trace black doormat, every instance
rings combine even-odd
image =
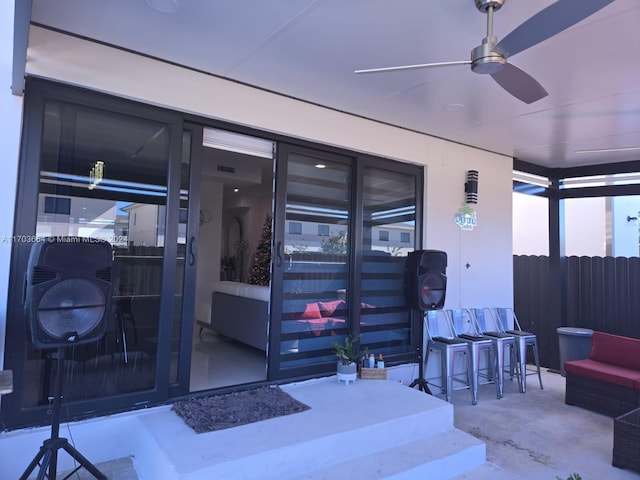
[[[225,429],[304,411],[311,408],[296,400],[277,386],[265,386],[246,391],[190,399],[176,402],[172,408],[196,433],[202,433]]]

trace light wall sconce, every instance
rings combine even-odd
[[[468,170],[467,173],[467,177],[465,185],[465,202],[468,204],[478,204],[478,170]]]
[[[627,216],[627,220],[628,222],[635,221],[639,218],[635,216]]]

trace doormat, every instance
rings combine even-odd
[[[302,412],[311,408],[298,401],[276,386],[267,386],[239,392],[190,399],[176,402],[172,408],[197,434],[225,429],[286,415]]]

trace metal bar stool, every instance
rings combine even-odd
[[[538,373],[537,374],[539,381],[540,389],[543,389],[539,360],[539,355],[537,341],[537,337],[534,333],[523,331],[517,319],[515,312],[510,308],[495,308],[495,322],[504,333],[513,334],[518,341],[518,347],[520,363],[520,392],[526,393],[526,376]],[[529,371],[527,367],[527,350],[530,346],[533,352],[535,367],[536,371]],[[514,329],[509,329],[510,325],[509,320],[512,317]]]
[[[494,344],[490,338],[482,335],[477,330],[470,313],[465,309],[457,309],[447,311],[450,322],[455,335],[459,338],[464,340],[468,343],[471,354],[471,363],[472,367],[471,372],[472,404],[477,404],[479,382],[481,374],[480,369],[480,356],[485,351],[488,355],[487,375],[483,375],[491,381],[495,381],[496,375],[495,369],[496,361],[496,353]],[[497,398],[500,398],[500,394],[498,382],[496,380],[496,392]]]
[[[489,314],[485,316],[485,308],[473,308],[471,312],[477,328],[481,334],[490,338],[494,344],[496,353],[496,367],[499,395],[498,399],[503,397],[504,391],[505,354],[505,349],[508,349],[509,361],[509,378],[513,380],[514,374],[518,377],[518,385],[520,389],[519,372],[519,368],[518,345],[516,337],[512,334],[508,334],[500,331],[497,327],[489,323],[493,317]]]
[[[440,354],[441,366],[441,383],[440,388],[445,395],[446,401],[450,403],[452,394],[454,381],[464,382],[456,377],[455,370],[455,365],[456,355],[463,354],[466,371],[467,380],[464,388],[468,388],[471,384],[470,380],[471,366],[469,346],[466,341],[455,338],[455,335],[450,330],[449,322],[442,311],[435,310],[431,310],[426,312],[424,319],[427,336],[427,344],[425,362],[428,362],[432,351],[438,351]],[[477,403],[472,396],[473,404]]]

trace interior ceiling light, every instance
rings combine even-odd
[[[210,128],[203,128],[203,146],[228,151],[265,158],[272,159],[274,151],[274,142],[246,135]]]
[[[589,149],[577,150],[574,152],[578,154],[591,153],[603,153],[610,152],[629,151],[640,150],[640,146],[636,146],[632,147],[625,147],[613,148],[593,149]]]
[[[319,169],[323,169],[326,168],[326,165],[321,163],[317,164],[314,166]]]
[[[179,9],[180,6],[178,0],[145,0],[147,6],[156,11],[163,13],[176,13]]]

